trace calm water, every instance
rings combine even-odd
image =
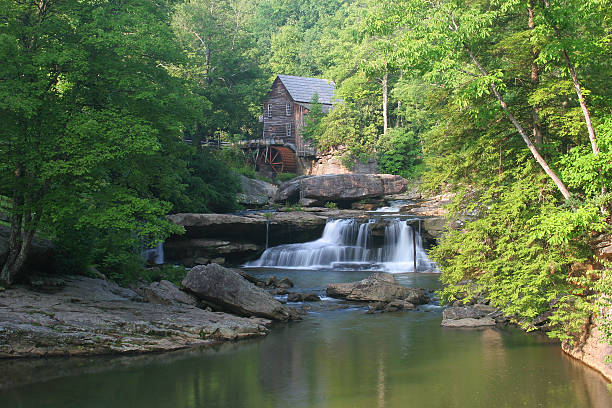
[[[558,346],[542,336],[525,334],[515,329],[454,330],[440,328],[441,309],[429,305],[418,311],[367,315],[364,308],[348,307],[337,301],[327,301],[314,307],[302,322],[275,326],[268,337],[216,346],[212,348],[154,355],[14,361],[0,361],[0,381],[5,387],[0,393],[0,407],[148,407],[225,407],[229,408],[252,407],[401,407],[406,408],[451,407],[543,407],[612,408],[612,396],[602,376],[562,354]],[[289,276],[301,290],[322,292],[328,282],[351,281],[363,278],[368,273],[293,271],[282,273],[275,271],[275,276]],[[398,278],[405,285],[433,288],[439,285],[435,275],[403,275]],[[26,382],[30,384],[5,388],[8,382]],[[264,276],[270,272],[255,271]]]

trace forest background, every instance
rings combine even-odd
[[[183,141],[255,139],[260,133],[261,103],[276,73],[327,78],[335,81],[340,102],[329,115],[312,115],[306,135],[320,150],[333,149],[341,154],[346,165],[376,157],[381,171],[421,180],[423,190],[456,192],[448,217],[462,222],[462,227],[448,232],[431,254],[442,265],[443,299],[450,302],[468,287],[470,296],[484,296],[526,328],[532,328],[534,319],[552,311],[552,335],[568,340],[610,305],[612,286],[608,262],[597,256],[598,247],[610,239],[610,192],[612,182],[611,7],[610,0],[377,0],[287,0],[95,1],[57,0],[21,1],[0,0],[0,187],[8,218],[10,251],[1,273],[4,284],[13,282],[21,272],[35,232],[54,240],[62,254],[60,270],[81,271],[92,265],[116,280],[137,279],[142,271],[139,250],[181,230],[163,217],[172,212],[222,212],[236,209],[237,173],[254,176],[237,151],[197,149]],[[610,318],[601,327],[611,336]]]

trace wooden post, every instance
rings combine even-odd
[[[418,272],[417,271],[417,267],[416,246],[416,232],[414,228],[411,228],[412,232],[413,250],[413,255],[414,273]]]

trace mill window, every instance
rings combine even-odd
[[[269,104],[267,106],[267,114],[268,118],[271,118],[272,116],[272,106],[273,105]]]

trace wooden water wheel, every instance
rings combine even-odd
[[[261,153],[258,161],[260,166],[263,165],[269,165],[275,173],[290,172],[296,172],[296,162],[295,153],[290,148],[283,146],[267,146]]]

